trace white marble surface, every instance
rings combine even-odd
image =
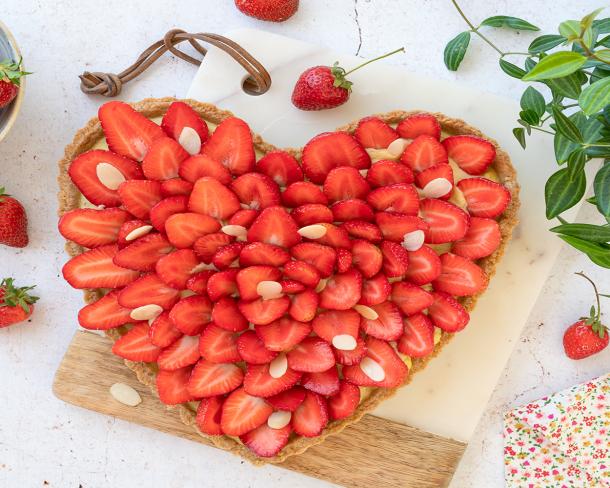
[[[108,0],[100,11],[99,3],[64,1],[4,0],[1,17],[19,40],[29,70],[35,71],[28,84],[24,108],[14,130],[0,146],[0,182],[24,202],[29,212],[31,245],[24,250],[0,248],[0,274],[17,276],[22,283],[37,282],[41,301],[31,323],[0,331],[0,487],[40,487],[46,480],[51,487],[124,487],[136,485],[160,487],[271,487],[276,486],[313,487],[327,484],[276,468],[255,469],[222,452],[63,404],[50,394],[53,373],[74,331],[74,317],[80,304],[74,291],[58,278],[64,257],[61,240],[56,233],[55,198],[56,163],[69,136],[94,113],[101,100],[81,95],[76,76],[84,69],[117,70],[130,62],[134,55],[171,27],[178,26],[186,30],[216,32],[244,26],[263,28],[309,41],[333,46],[337,51],[368,56],[387,51],[399,43],[406,46],[410,55],[389,61],[431,76],[458,81],[499,94],[516,97],[521,86],[500,73],[491,51],[477,41],[458,75],[446,71],[442,63],[442,46],[464,26],[448,1],[435,0],[418,2],[305,0],[295,19],[283,25],[264,24],[237,14],[230,0],[142,0],[126,2]],[[452,482],[454,487],[502,487],[501,413],[509,408],[608,371],[609,351],[577,363],[567,360],[561,351],[561,331],[588,309],[592,299],[586,283],[571,272],[582,269],[609,288],[608,272],[597,269],[575,251],[563,249]],[[474,19],[504,12],[523,17],[550,31],[567,15],[580,16],[598,6],[596,0],[568,1],[509,1],[462,0],[462,6]],[[169,57],[124,91],[122,99],[139,99],[148,96],[183,95],[191,81],[195,69]],[[499,33],[496,38],[509,50],[526,44],[530,36]],[[595,219],[595,214],[589,207],[581,212],[581,219]]]

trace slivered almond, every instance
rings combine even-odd
[[[187,289],[180,291],[180,296],[181,298],[185,298],[191,296],[196,295],[196,293],[194,291]]]
[[[256,289],[257,293],[265,300],[269,299],[278,298],[283,295],[282,290],[282,286],[279,282],[273,281],[269,281],[265,280],[258,283]]]
[[[367,356],[361,360],[360,365],[361,370],[373,381],[377,382],[385,380],[385,373],[381,365],[371,358]]]
[[[134,407],[138,405],[142,402],[142,398],[136,390],[130,386],[123,383],[114,383],[110,388],[110,392],[113,397],[119,402],[126,405]]]
[[[442,335],[442,329],[435,327],[434,329],[433,340],[435,345],[439,343],[441,339]]]
[[[231,225],[224,225],[221,229],[222,232],[230,236],[239,237],[243,237],[247,235],[247,229],[244,227],[239,225],[235,225],[229,224]]]
[[[108,163],[104,162],[99,162],[96,167],[96,174],[100,182],[110,190],[117,190],[121,183],[127,180],[122,173],[114,166]]]
[[[143,321],[148,320],[157,316],[163,312],[163,308],[158,305],[154,304],[149,304],[134,309],[131,311],[130,316],[131,319],[139,321]]]
[[[125,241],[129,242],[137,239],[149,233],[153,228],[153,226],[149,225],[144,225],[142,226],[137,228],[133,230],[125,237]]]
[[[323,278],[319,280],[318,284],[315,289],[316,294],[317,293],[320,293],[326,286],[328,279]]]
[[[181,146],[191,155],[194,155],[199,153],[201,149],[201,139],[198,133],[192,128],[187,126],[183,128],[180,134],[178,141]]]
[[[395,157],[401,156],[404,151],[411,141],[412,140],[402,138],[398,138],[391,143],[387,148],[387,151],[391,153]]]
[[[191,269],[190,274],[195,274],[205,270],[216,270],[215,266],[211,264],[207,264],[202,262]]]
[[[313,224],[301,228],[297,231],[301,236],[310,239],[318,239],[326,235],[327,231],[326,227],[322,225],[318,224]]]
[[[427,198],[438,198],[448,193],[452,189],[452,185],[450,181],[445,178],[435,178],[427,183],[424,187],[422,191],[423,195]]]
[[[284,411],[280,410],[274,412],[268,417],[267,424],[270,428],[275,429],[281,429],[290,423],[292,415],[290,411]]]
[[[379,317],[377,312],[373,309],[372,308],[365,305],[362,305],[358,304],[353,307],[363,318],[370,320],[375,320]]]
[[[336,349],[349,351],[353,350],[357,347],[357,343],[356,339],[352,336],[348,334],[341,334],[334,336],[332,340],[332,344]]]
[[[282,377],[286,373],[288,366],[286,355],[283,352],[270,363],[269,368],[269,372],[270,376],[277,379]]]
[[[424,243],[425,237],[423,230],[415,230],[404,235],[402,245],[406,250],[411,252],[416,251],[420,249]]]

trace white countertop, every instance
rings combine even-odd
[[[20,284],[36,283],[41,299],[31,323],[0,330],[0,488],[26,488],[44,486],[78,488],[144,486],[180,488],[233,486],[240,487],[320,487],[328,484],[278,468],[254,468],[235,457],[219,451],[64,404],[51,395],[52,377],[74,331],[81,296],[58,277],[65,258],[63,242],[56,230],[56,163],[73,133],[93,115],[103,99],[82,95],[76,77],[84,70],[118,71],[130,64],[137,54],[173,26],[192,32],[221,32],[238,27],[257,27],[309,41],[333,46],[336,50],[371,57],[405,44],[408,55],[387,60],[428,75],[472,85],[497,94],[518,97],[524,86],[501,73],[492,51],[475,38],[459,73],[447,72],[442,62],[442,51],[447,41],[465,27],[448,0],[415,2],[348,0],[304,0],[296,17],[281,25],[263,23],[243,16],[233,8],[232,0],[157,0],[107,1],[101,10],[96,3],[65,1],[4,0],[1,20],[11,28],[24,54],[26,69],[36,72],[28,80],[24,109],[13,131],[0,145],[0,184],[23,202],[29,213],[31,245],[22,251],[0,246],[0,275],[16,277]],[[578,363],[564,357],[561,342],[563,329],[588,310],[593,298],[588,283],[571,273],[582,269],[601,285],[610,276],[575,251],[564,248],[530,318],[453,480],[453,487],[503,487],[501,415],[507,409],[607,372],[610,350]],[[508,1],[461,0],[462,7],[474,21],[500,13],[523,17],[551,33],[568,12],[576,19],[600,5],[596,0],[582,0],[577,8],[570,0]],[[150,96],[184,95],[196,69],[168,55],[138,80],[127,85],[120,98],[133,101]],[[509,51],[528,44],[531,35],[499,32],[494,37]],[[580,214],[581,220],[597,218],[594,210],[587,205]]]

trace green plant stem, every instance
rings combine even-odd
[[[472,32],[476,34],[502,56],[506,54],[502,51],[496,46],[485,36],[479,32],[478,28],[474,26],[466,16],[459,6],[456,0],[452,0],[452,2],[458,12],[471,29]]]
[[[584,50],[586,55],[590,58],[608,65],[610,65],[610,62],[605,61],[605,60],[598,58],[593,51],[592,51],[587,47],[582,39],[578,39],[578,43],[582,48]]]
[[[355,71],[371,63],[376,61],[390,56],[399,52],[405,52],[405,47],[400,48],[393,51],[377,57],[369,60],[365,62],[346,72],[344,76],[346,76]]]
[[[600,295],[596,286],[594,282],[587,276],[582,271],[580,272],[576,272],[575,274],[580,276],[584,278],[590,282],[593,287],[596,299],[597,305],[597,310],[596,317],[598,322],[602,321],[601,320],[601,314]]]
[[[501,55],[505,56],[508,55],[517,55],[532,56],[532,53],[520,52],[505,52]]]
[[[533,126],[531,126],[531,129],[538,130],[538,131],[546,133],[554,136],[555,134],[555,133],[539,127]]]

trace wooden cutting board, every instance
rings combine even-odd
[[[427,488],[447,486],[465,448],[465,444],[382,418],[367,414],[361,421],[347,428],[341,433],[330,437],[322,444],[311,448],[301,455],[293,457],[279,466],[330,482],[352,488]],[[134,374],[126,367],[121,359],[111,353],[111,342],[104,337],[90,332],[77,331],[57,371],[53,386],[54,395],[65,402],[207,445],[212,445],[209,441],[197,434],[193,428],[183,424],[176,412],[167,409],[149,389],[138,382]],[[144,400],[138,407],[128,407],[116,401],[109,393],[110,386],[118,382],[126,383],[136,389]]]

